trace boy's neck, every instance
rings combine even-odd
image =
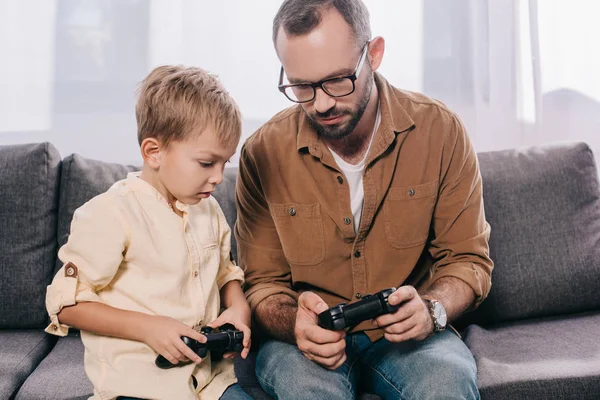
[[[152,186],[163,196],[170,206],[171,210],[176,214],[181,217],[183,216],[183,212],[176,207],[177,200],[167,189],[158,177],[158,176],[154,170],[146,164],[144,164],[140,173],[139,178],[143,180]]]

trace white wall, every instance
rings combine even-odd
[[[275,113],[290,104],[276,89],[279,66],[271,41],[271,22],[280,4],[279,0],[248,1],[244,0],[210,1],[184,0],[0,0],[0,144],[51,141],[64,156],[76,152],[87,157],[122,163],[140,164],[134,116],[135,86],[153,67],[163,64],[197,65],[217,73],[239,104],[244,117],[244,136],[248,135]],[[396,86],[409,90],[422,91],[441,100],[460,113],[479,151],[523,146],[559,140],[586,140],[600,153],[600,82],[597,74],[600,58],[594,38],[600,36],[600,27],[593,19],[600,7],[596,2],[557,0],[531,2],[524,0],[365,0],[371,14],[373,34],[386,37],[386,54],[380,71]],[[530,8],[530,3],[539,5],[539,10]]]

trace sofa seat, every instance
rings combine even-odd
[[[482,399],[598,399],[600,383],[600,313],[596,312],[508,323],[501,326],[484,328],[474,325],[469,326],[465,332],[465,342],[472,351],[478,365],[478,383]]]
[[[12,397],[30,374],[50,351],[56,340],[41,330],[0,330],[0,399],[8,399]]]
[[[84,365],[84,347],[78,332],[72,332],[66,337],[60,338],[52,350],[27,379],[16,396],[16,400],[26,400],[41,399],[48,400],[71,399],[87,399],[93,394],[93,386],[85,374]]]

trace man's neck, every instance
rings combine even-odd
[[[357,164],[364,158],[368,149],[371,138],[375,133],[374,127],[377,117],[379,99],[377,87],[373,85],[370,100],[359,122],[352,133],[344,138],[335,140],[329,139],[324,140],[327,146],[342,158],[342,159],[350,164]]]

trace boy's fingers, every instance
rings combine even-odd
[[[244,349],[241,354],[241,357],[244,359],[246,359],[248,355],[250,350],[250,346],[249,346],[245,348]]]
[[[206,341],[206,337],[202,334],[193,329],[189,328],[188,329],[186,333],[184,333],[184,335],[201,343],[205,343]]]
[[[228,322],[223,317],[224,314],[221,314],[221,315],[210,323],[206,325],[213,328],[216,328]]]
[[[180,342],[175,345],[180,354],[180,361],[186,361],[190,360],[197,363],[201,362],[201,358],[189,347],[182,341],[178,341]]]

